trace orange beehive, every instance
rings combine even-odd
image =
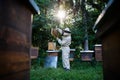
[[[48,50],[56,50],[56,43],[54,42],[48,42]]]

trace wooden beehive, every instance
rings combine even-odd
[[[101,40],[102,46],[102,51],[103,55],[102,53],[103,61],[103,77],[104,79],[102,80],[120,80],[120,11],[118,10],[120,7],[120,1],[118,0],[109,0],[109,4],[108,5],[102,12],[96,21],[95,26],[94,24],[94,28],[96,31],[96,38]]]
[[[54,42],[48,42],[48,50],[56,50],[56,43]]]
[[[31,47],[30,56],[31,59],[35,59],[38,58],[39,48],[37,47]]]
[[[69,60],[72,61],[74,60],[75,50],[76,49],[70,49]]]
[[[30,2],[31,0],[0,0],[0,80],[30,80],[30,54],[31,36],[32,25],[31,22],[32,20],[31,15],[33,14],[34,8]],[[31,1],[33,2],[35,1],[33,0]],[[36,5],[34,3],[32,4]]]
[[[100,44],[96,44],[95,47],[95,60],[98,61],[102,61],[102,45]]]
[[[81,55],[81,60],[84,61],[92,61],[94,51],[89,50],[87,51],[80,51]]]

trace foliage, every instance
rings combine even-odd
[[[61,2],[65,0],[36,0],[35,0],[38,5],[40,8],[41,14],[39,15],[34,15],[33,20],[32,37],[32,45],[34,46],[38,46],[40,50],[45,52],[47,49],[48,41],[56,40],[52,35],[51,37],[50,30],[51,28],[59,25],[59,21],[58,20],[55,16],[55,15],[58,10],[60,5],[63,5],[67,13],[67,19],[64,20],[64,27],[69,27],[72,33],[72,43],[70,47],[72,48],[76,48],[78,52],[77,52],[79,56],[79,50],[82,50],[83,48],[85,36],[85,25],[82,18],[83,17],[81,9],[81,4],[79,3],[83,0],[66,0],[63,2]],[[95,21],[103,8],[104,8],[105,4],[106,3],[99,0],[85,0],[85,5],[87,13],[87,28],[88,32],[89,48],[92,49],[94,48],[94,44],[98,43],[100,41],[95,40],[95,34],[92,29],[93,25],[94,25]],[[44,55],[43,53],[39,55]]]
[[[39,65],[40,66],[35,67],[35,65],[32,65],[31,70],[31,80],[103,80],[102,69],[102,63],[98,63],[94,66],[90,66],[92,65],[88,62],[84,62],[74,61],[76,62],[72,62],[71,65],[71,70],[69,71],[65,71],[64,68],[63,70],[61,65],[59,65],[57,69],[51,68],[44,68]]]

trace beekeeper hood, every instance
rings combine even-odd
[[[65,36],[71,35],[71,32],[69,28],[68,27],[64,29],[63,31],[63,33],[64,31],[63,36]]]

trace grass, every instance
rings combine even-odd
[[[62,65],[62,63],[60,62],[58,62],[58,67],[56,69],[52,68],[44,68],[43,66],[36,64],[32,64],[31,69],[31,79],[29,80],[103,80],[102,64],[101,62],[97,62],[96,65],[93,66],[88,62],[72,61],[74,62],[71,62],[71,69],[72,70],[68,71],[63,70]]]

